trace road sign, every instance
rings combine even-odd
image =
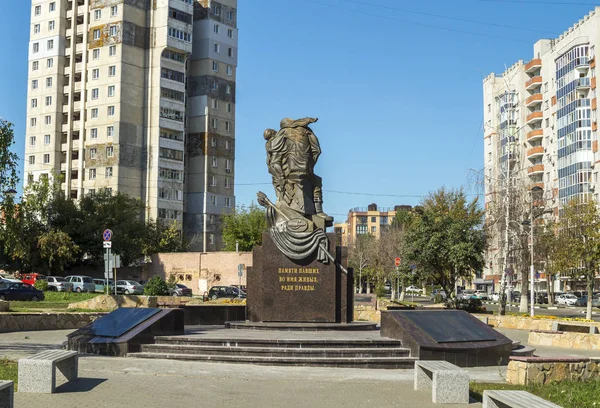
[[[108,249],[112,248],[112,242],[110,241],[104,241],[103,244],[103,248]]]
[[[410,266],[410,269],[416,269],[417,267],[417,266],[413,264],[413,265]]]
[[[240,277],[244,276],[243,275],[244,264],[238,264],[238,276]]]
[[[396,267],[400,266],[401,262],[401,258],[400,257],[396,257],[395,260],[395,266],[398,266]]]
[[[111,241],[113,233],[112,232],[110,229],[105,229],[103,232],[102,236],[104,241]]]

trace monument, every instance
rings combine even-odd
[[[253,250],[253,267],[249,270],[247,280],[248,294],[247,303],[248,319],[253,322],[324,323],[348,323],[352,321],[353,309],[352,271],[345,268],[347,254],[345,249],[338,245],[336,234],[326,234],[326,228],[333,226],[333,219],[323,211],[322,179],[314,173],[314,168],[321,153],[319,140],[309,125],[316,123],[318,118],[291,119],[287,118],[281,121],[279,130],[267,129],[264,133],[268,170],[271,175],[276,198],[274,204],[263,191],[257,194],[259,204],[266,208],[268,232],[264,233],[262,245]]]

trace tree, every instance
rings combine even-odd
[[[17,173],[18,163],[19,159],[16,153],[13,152],[9,149],[15,144],[14,137],[13,124],[5,120],[0,118],[0,191],[4,197],[9,189],[15,189],[19,181]]]
[[[376,249],[376,239],[373,235],[367,234],[361,234],[356,236],[356,239],[349,243],[349,265],[358,273],[358,277],[355,273],[355,278],[356,288],[358,289],[358,293],[362,293],[362,288],[363,274],[365,274],[367,268],[371,263],[374,258]],[[367,285],[367,293],[370,293],[370,285]]]
[[[557,232],[559,227],[554,223],[550,223],[535,227],[534,232],[535,237],[534,244],[534,252],[538,266],[538,270],[544,270],[546,274],[546,280],[548,291],[548,304],[552,305],[554,302],[554,290],[553,288],[554,276],[560,272],[553,261],[553,254],[559,250],[559,242]]]
[[[592,319],[592,302],[595,276],[597,268],[600,263],[600,214],[593,200],[589,199],[584,201],[577,199],[572,199],[564,209],[558,224],[557,246],[550,257],[558,270],[570,273],[576,279],[583,277],[586,282],[588,298],[587,302],[586,319]]]
[[[262,243],[262,234],[267,231],[266,211],[254,204],[247,208],[243,206],[237,208],[229,214],[222,214],[222,233],[225,251],[235,251],[237,242],[240,251],[251,251],[253,247]]]
[[[147,234],[142,251],[145,256],[149,256],[156,253],[167,252],[183,252],[185,246],[182,239],[182,234],[177,222],[173,222],[168,224],[161,221],[154,221],[150,220],[146,225],[147,230],[146,233]]]
[[[483,222],[483,212],[478,206],[477,198],[469,202],[462,190],[448,190],[442,188],[423,199],[420,205],[409,213],[399,212],[396,216],[395,222],[401,226],[404,233],[403,262],[417,265],[419,276],[429,283],[441,286],[448,295],[455,299],[454,288],[459,278],[471,279],[474,273],[483,268],[483,252],[486,246],[485,236],[482,228]]]
[[[41,257],[47,264],[50,271],[54,274],[57,272],[63,272],[65,265],[75,260],[76,256],[79,251],[79,247],[75,244],[69,235],[62,231],[52,230],[42,234],[38,239],[38,245]]]

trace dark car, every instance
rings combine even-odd
[[[243,293],[246,293],[246,285],[231,285],[231,287],[234,287],[242,290]]]
[[[25,283],[15,283],[13,282],[9,283],[3,282],[0,286],[0,300],[25,301],[29,300],[34,301],[44,300],[44,293],[30,285]]]
[[[588,296],[586,295],[582,295],[584,296],[579,297],[575,303],[576,306],[580,306],[585,307],[587,306]],[[595,307],[600,307],[600,297],[596,296],[592,296],[592,306]]]
[[[182,284],[176,284],[175,287],[171,288],[170,291],[171,296],[192,296],[192,289],[191,289],[186,286]]]
[[[210,289],[208,296],[210,299],[227,298],[246,298],[246,294],[242,291],[235,287],[229,286],[215,286]]]

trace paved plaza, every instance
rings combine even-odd
[[[413,370],[388,370],[267,366],[104,357],[94,356],[81,356],[79,364],[79,381],[60,385],[56,394],[15,394],[15,408],[98,408],[102,407],[121,408],[159,408],[183,405],[193,407],[205,406],[218,407],[244,406],[251,407],[349,407],[367,406],[408,408],[419,407],[424,408],[446,406],[431,403],[431,394],[412,390]],[[70,330],[54,331],[24,332],[0,334],[0,356],[15,360],[51,348],[59,348]],[[502,382],[506,367],[468,368],[473,381]],[[187,334],[211,337],[234,336],[248,336],[248,332],[243,330],[230,331],[211,327],[191,327]],[[538,351],[539,355],[583,355],[581,351],[557,349],[548,347]],[[526,343],[527,331],[501,330],[510,337]],[[287,338],[307,338],[315,335],[309,332],[288,332],[281,335]],[[480,407],[479,402],[466,405],[447,405],[454,407]],[[273,333],[258,331],[251,336],[269,336]],[[363,334],[376,339],[379,335],[379,331]],[[321,333],[332,338],[347,334],[333,333]]]

